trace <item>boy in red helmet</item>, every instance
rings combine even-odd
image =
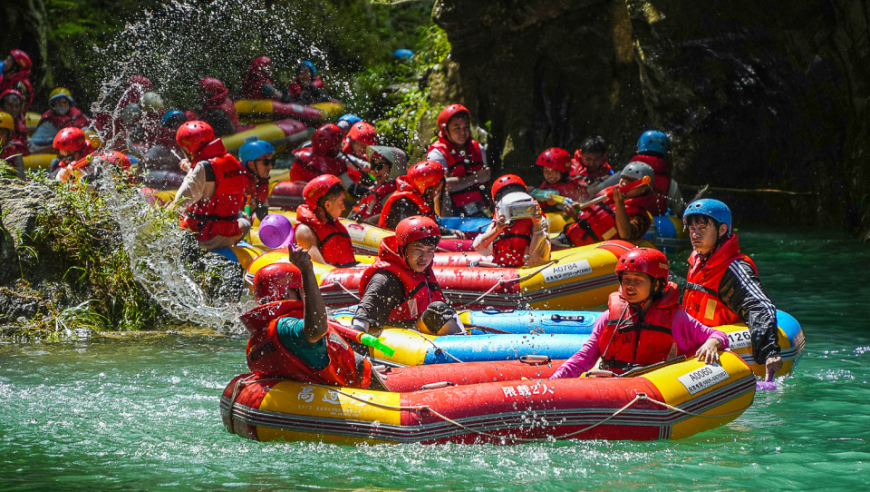
[[[365,388],[370,387],[372,376],[371,361],[353,351],[351,347],[327,321],[327,313],[309,255],[303,250],[289,252],[289,263],[279,262],[264,267],[255,274],[253,282],[258,306],[240,317],[250,334],[247,350],[247,362],[251,371],[261,377],[272,378],[285,378],[308,383]]]
[[[381,243],[378,260],[365,270],[359,286],[360,303],[352,321],[354,328],[367,332],[371,326],[382,327],[386,324],[413,327],[424,333],[443,335],[462,332],[462,326],[455,313],[446,301],[432,269],[435,250],[440,239],[439,226],[428,217],[414,216],[402,220],[397,226],[395,235],[385,238]]]
[[[208,249],[214,249],[233,246],[247,234],[251,226],[251,218],[243,213],[249,179],[243,166],[235,157],[228,153],[220,138],[216,138],[211,127],[202,121],[187,121],[179,127],[176,137],[177,142],[187,157],[182,163],[182,168],[189,168],[192,162],[194,167],[188,172],[176,194],[174,205],[187,205],[180,222],[181,227],[194,233],[201,247]]]
[[[206,77],[199,82],[202,106],[201,115],[201,120],[209,124],[214,130],[216,135],[220,137],[231,135],[236,133],[236,127],[239,122],[239,118],[233,102],[229,97],[229,90],[224,86],[223,82],[213,77]]]
[[[311,147],[300,149],[294,151],[296,158],[291,167],[289,181],[299,181],[308,182],[319,176],[327,174],[339,177],[346,189],[352,190],[352,194],[356,193],[356,185],[348,174],[348,163],[339,157],[343,139],[341,129],[334,124],[326,124],[317,129],[312,136]]]
[[[437,119],[439,133],[438,138],[428,149],[427,160],[439,163],[444,167],[446,175],[446,192],[449,197],[444,204],[442,216],[457,216],[476,217],[491,216],[491,203],[486,192],[487,185],[491,177],[491,171],[487,164],[485,153],[478,142],[471,138],[470,119],[470,111],[461,104],[452,104],[443,109]]]
[[[308,251],[314,261],[339,267],[347,267],[356,265],[351,239],[346,229],[339,219],[345,208],[345,190],[339,178],[332,175],[322,175],[309,182],[303,189],[304,204],[297,206],[297,217],[298,223],[294,238],[300,247]]]
[[[577,377],[591,369],[597,359],[601,359],[601,368],[621,375],[633,368],[657,363],[682,355],[695,356],[709,364],[719,361],[718,351],[728,347],[728,337],[722,332],[704,325],[687,314],[679,304],[679,296],[676,284],[668,281],[669,267],[667,258],[659,251],[647,248],[635,248],[621,257],[615,270],[620,282],[619,290],[611,294],[608,303],[608,310],[599,317],[595,324],[592,334],[583,347],[554,373],[551,379]]]
[[[475,238],[473,246],[479,253],[493,257],[493,262],[501,266],[512,267],[534,266],[550,260],[550,247],[547,223],[538,203],[528,193],[527,187],[520,177],[512,174],[499,177],[492,186],[493,197],[496,203],[493,221],[484,233]],[[519,210],[519,217],[511,216]]]
[[[601,136],[587,138],[582,144],[581,148],[576,151],[571,162],[571,167],[570,178],[580,186],[586,188],[599,183],[613,174],[613,171],[608,162],[607,153],[607,144]]]
[[[564,149],[553,147],[542,152],[536,161],[536,165],[543,167],[544,182],[540,185],[540,190],[553,190],[557,194],[577,202],[584,201],[589,197],[575,182],[570,179],[571,163],[570,154]],[[548,212],[559,211],[555,201],[541,201],[541,206]]]
[[[73,127],[63,129],[57,133],[53,141],[53,146],[57,153],[57,157],[52,161],[49,172],[54,175],[58,181],[65,182],[73,176],[74,171],[73,166],[84,158],[93,153],[95,149],[92,148],[83,130]]]
[[[445,184],[444,168],[438,162],[424,161],[416,164],[409,169],[406,175],[396,178],[397,190],[385,201],[378,223],[379,227],[394,230],[402,220],[408,217],[420,215],[436,221],[440,205],[440,201]],[[440,228],[441,234],[465,237],[462,232],[446,228]]]
[[[253,60],[243,79],[241,88],[243,97],[247,99],[267,99],[282,100],[286,97],[282,92],[276,89],[275,85],[271,79],[272,72],[271,65],[271,59],[266,56],[262,56]]]

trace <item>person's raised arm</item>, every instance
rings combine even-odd
[[[298,267],[302,274],[302,283],[304,300],[305,318],[303,329],[304,335],[308,342],[313,343],[321,339],[327,332],[327,314],[325,304],[323,300],[310,256],[305,250],[299,249],[294,251],[291,249],[288,256],[290,262]]]

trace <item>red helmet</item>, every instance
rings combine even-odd
[[[86,144],[86,137],[84,133],[81,129],[74,127],[69,127],[63,129],[57,133],[53,141],[53,147],[57,150],[66,150],[76,152],[78,152],[84,149]]]
[[[438,224],[430,218],[422,216],[412,216],[404,219],[399,222],[395,230],[399,245],[403,248],[414,241],[430,237],[435,237],[439,239],[441,236]]]
[[[330,189],[337,184],[341,185],[342,183],[339,178],[330,174],[329,174],[316,177],[305,185],[302,194],[309,209],[313,211],[317,208],[318,199],[326,195],[329,190]]]
[[[261,69],[268,67],[271,63],[271,59],[266,56],[262,56],[253,60],[251,66],[252,68]]]
[[[266,266],[258,270],[253,279],[254,292],[256,300],[262,302],[263,300],[272,301],[284,300],[289,289],[300,289],[302,286],[302,275],[300,270],[295,265],[285,262],[278,262]]]
[[[318,128],[312,135],[312,149],[319,154],[327,154],[333,150],[343,140],[343,134],[340,128],[334,124],[327,124]]]
[[[442,164],[429,160],[420,162],[411,167],[407,173],[407,179],[422,195],[429,188],[436,185],[440,182],[445,179],[445,170]]]
[[[202,121],[189,121],[182,124],[177,131],[176,138],[177,143],[183,148],[187,150],[190,154],[194,156],[204,147],[215,139],[215,135],[211,126]]]
[[[377,142],[377,131],[372,125],[366,122],[358,122],[351,127],[347,135],[348,140],[361,142],[367,145],[375,145]]]
[[[151,89],[152,85],[149,79],[144,76],[140,75],[131,75],[128,79],[128,83],[133,86],[134,84],[142,86],[142,89],[147,91],[147,90]]]
[[[492,195],[493,197],[497,196],[498,192],[504,188],[508,186],[515,185],[520,185],[528,191],[527,187],[523,180],[518,176],[513,174],[509,174],[497,178],[492,186]]]
[[[446,107],[440,112],[437,121],[438,126],[440,130],[446,130],[446,126],[453,117],[463,113],[470,119],[470,111],[464,106],[460,104],[454,104]]]
[[[32,65],[32,62],[29,56],[23,51],[19,49],[15,49],[10,51],[10,55],[12,56],[16,63],[20,68],[20,70],[25,71],[30,69]]]
[[[571,161],[571,156],[566,150],[554,147],[546,150],[540,154],[536,162],[537,165],[556,170],[564,173],[570,171]]]
[[[223,83],[219,80],[213,77],[206,77],[201,80],[199,84],[204,93],[211,97],[217,96],[223,93],[226,89]]]
[[[109,151],[98,156],[101,162],[111,164],[127,172],[132,166],[132,162],[126,154],[116,151]]]
[[[615,269],[615,272],[618,277],[625,272],[635,272],[647,274],[654,278],[661,279],[667,283],[669,271],[669,264],[665,255],[660,251],[650,248],[635,248],[624,254],[619,260]]]

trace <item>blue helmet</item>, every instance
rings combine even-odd
[[[310,69],[312,76],[313,77],[317,75],[317,71],[314,65],[311,61],[305,60],[301,61],[297,67],[297,73],[304,66]]]
[[[239,156],[240,160],[243,164],[257,159],[266,154],[274,153],[275,149],[270,142],[263,140],[252,140],[242,145],[239,151]]]
[[[161,119],[161,126],[165,128],[171,128],[183,124],[187,119],[185,115],[182,111],[178,110],[170,110],[163,115]]]
[[[669,137],[663,132],[656,130],[648,130],[641,135],[637,144],[637,150],[639,153],[648,152],[656,152],[663,155],[667,154],[669,150]]]
[[[362,118],[354,114],[352,114],[348,113],[341,116],[338,120],[338,122],[342,122],[346,121],[349,125],[353,125],[354,124],[362,121]]]
[[[727,225],[729,234],[732,230],[732,215],[728,206],[722,202],[714,199],[705,199],[697,200],[689,204],[686,208],[683,215],[683,223],[687,224],[687,217],[691,215],[702,215],[710,217],[719,223],[723,223]]]
[[[393,54],[394,58],[401,60],[411,59],[414,55],[413,51],[406,49],[397,49]]]

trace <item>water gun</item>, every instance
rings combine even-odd
[[[342,337],[352,339],[364,345],[371,347],[380,351],[389,357],[393,357],[395,350],[382,342],[381,342],[379,338],[369,334],[347,327],[336,322],[329,321],[331,327],[337,331]]]
[[[70,169],[75,170],[81,169],[88,166],[91,162],[93,158],[93,154],[90,154],[72,163],[65,166]]]
[[[648,175],[640,179],[622,186],[616,186],[605,189],[605,193],[590,200],[579,204],[575,203],[572,199],[558,195],[555,190],[547,190],[533,189],[530,193],[534,198],[540,201],[551,201],[567,206],[571,206],[578,211],[603,201],[611,197],[614,188],[618,188],[623,194],[642,186],[650,184],[651,179]]]
[[[558,204],[569,205],[573,205],[574,201],[570,198],[559,195],[557,191],[550,189],[545,190],[536,188],[532,188],[529,193],[533,198],[541,202],[548,202],[552,201]]]

